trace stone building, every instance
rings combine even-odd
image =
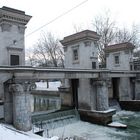
[[[105,50],[106,58],[106,66],[107,64],[106,68],[110,70],[131,70],[133,69],[133,65],[131,63],[133,60],[133,53],[134,45],[130,43],[126,42],[125,43],[121,43],[108,46],[103,50]]]
[[[100,37],[96,32],[88,30],[86,30],[81,32],[65,37],[64,38],[61,42],[64,46],[65,58],[65,68],[82,69],[97,69],[99,68],[98,59],[98,49],[97,45],[98,45],[97,41],[98,41]]]
[[[5,7],[0,8],[0,67],[1,65],[4,69],[4,66],[24,66],[25,64],[25,52],[24,37],[26,26],[26,25],[29,21],[31,18],[31,16],[25,14],[25,12],[23,11],[7,7],[3,6]],[[9,81],[13,76],[13,74],[6,74],[5,72],[0,72],[0,119],[5,119],[3,120],[7,123],[13,123],[14,125],[17,129],[27,131],[31,129],[31,125],[30,102],[30,98],[28,83],[27,85],[24,80],[23,84],[19,79],[20,82],[16,83],[16,81],[13,81],[14,84],[10,86]]]
[[[64,38],[61,42],[64,47],[65,57],[65,68],[78,69],[82,69],[95,70],[99,69],[98,58],[98,43],[97,43],[100,37],[96,32],[88,30],[84,30],[84,31],[65,37]],[[94,110],[107,110],[108,108],[108,89],[106,85],[105,79],[95,79],[86,78],[82,79],[73,79],[69,81],[70,86],[74,88],[72,88],[73,98],[73,104],[77,109]],[[68,80],[66,80],[67,85],[65,86],[68,86]],[[101,93],[104,92],[104,94]]]
[[[3,6],[5,7],[0,8],[0,66],[9,65],[25,65],[25,52],[24,39],[24,35],[26,27],[26,25],[29,21],[31,18],[31,16],[25,14],[25,12],[20,10],[15,9],[7,7]]]

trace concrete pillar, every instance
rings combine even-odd
[[[79,109],[91,110],[92,109],[91,106],[91,90],[90,79],[79,79],[78,94],[78,105]]]
[[[137,79],[135,82],[135,100],[140,100],[140,79]]]
[[[121,101],[132,100],[131,97],[131,91],[130,87],[131,89],[130,82],[130,78],[128,77],[122,77],[120,78],[119,89],[119,100]]]
[[[6,83],[4,85],[4,117],[5,123],[12,124],[13,122],[13,97],[11,93],[9,91],[9,85],[10,84]]]
[[[10,87],[10,91],[12,92],[13,96],[13,123],[15,128],[19,130],[26,131],[32,130],[31,129],[31,125],[32,127],[31,120],[31,109],[30,98],[31,100],[30,96],[31,84],[25,83],[21,83],[23,84],[11,84]]]
[[[108,86],[106,81],[103,80],[99,80],[95,82],[96,88],[96,96],[97,110],[100,111],[108,110],[109,107],[108,102]]]
[[[0,83],[0,100],[3,100],[4,98],[4,88],[3,83]]]

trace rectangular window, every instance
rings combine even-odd
[[[115,55],[117,56],[114,56],[115,64],[119,64],[120,63],[119,60],[119,55]]]
[[[92,69],[96,69],[96,62],[92,62]]]
[[[73,60],[76,61],[78,60],[78,49],[73,49]]]
[[[19,65],[19,55],[11,55],[10,58],[10,65]]]
[[[84,42],[85,46],[85,47],[90,46],[91,46],[91,41],[86,41]]]

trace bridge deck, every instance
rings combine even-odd
[[[136,77],[136,74],[140,73],[140,71],[112,71],[105,69],[91,70],[93,69],[74,69],[58,68],[54,68],[34,67],[18,66],[14,67],[8,66],[1,66],[0,69],[0,75],[5,74],[8,76],[8,75],[12,77],[13,76],[17,79],[25,79],[36,80],[43,79],[41,80],[50,79],[64,79],[62,78],[71,79],[88,78],[93,78],[106,77],[104,78],[111,77]]]

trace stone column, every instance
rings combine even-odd
[[[108,88],[107,81],[103,80],[99,80],[95,82],[96,88],[96,96],[97,110],[100,111],[108,110],[109,107],[108,102]]]
[[[140,100],[140,79],[136,79],[135,84],[135,98],[136,100]]]
[[[27,83],[23,83],[21,84],[11,84],[10,87],[10,91],[12,92],[13,96],[13,123],[16,129],[24,131],[28,131],[31,130],[31,109],[30,98],[31,100],[30,96],[31,84]]]
[[[0,82],[0,100],[3,100],[4,98],[4,88],[3,83]]]
[[[119,89],[119,97],[120,101],[123,101],[132,100],[131,97],[131,91],[130,87],[131,89],[130,82],[130,78],[128,77],[122,77],[120,78]]]

